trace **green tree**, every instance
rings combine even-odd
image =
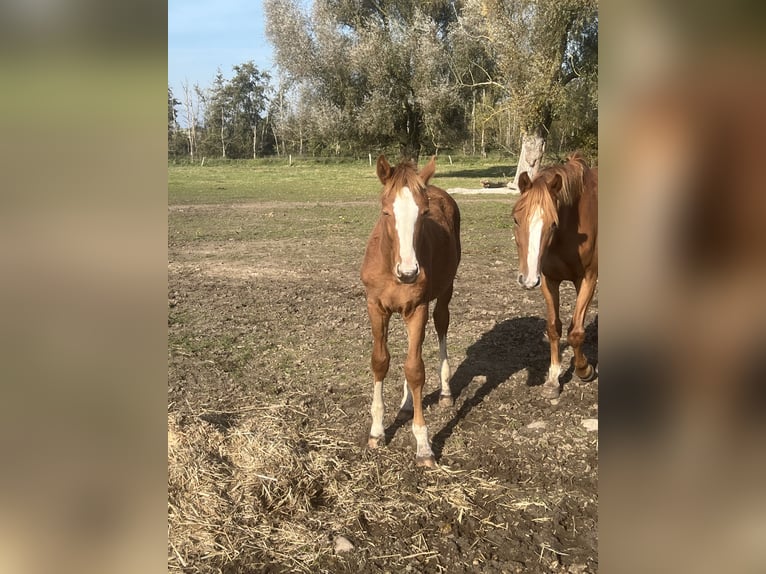
[[[265,143],[263,136],[265,119],[261,115],[267,108],[267,91],[269,87],[269,75],[259,70],[252,61],[233,66],[234,75],[232,79],[226,79],[220,70],[216,73],[212,86],[201,94],[204,101],[206,135],[204,145],[207,153],[218,154],[222,157],[239,158],[254,157],[263,152]]]
[[[174,97],[171,87],[168,85],[168,155],[176,155],[177,151],[176,141],[179,129],[177,118],[177,112],[176,107],[182,103]]]
[[[518,124],[522,135],[518,175],[523,171],[534,171],[538,168],[554,121],[560,120],[572,131],[587,130],[594,135],[597,128],[597,92],[598,8],[596,0],[466,0],[463,10],[453,28],[453,40],[456,47],[452,61],[454,73],[464,85],[473,89],[491,87],[497,95],[496,113],[508,110]]]
[[[309,12],[298,0],[266,0],[267,35],[274,46],[276,63],[293,83],[301,101],[303,119],[305,126],[331,126],[341,127],[340,137],[352,146],[368,149],[397,144],[403,155],[417,158],[424,145],[432,151],[463,135],[465,124],[464,92],[455,83],[449,67],[447,34],[457,15],[457,3],[446,0],[435,0],[426,3],[409,0],[360,1],[356,0],[314,0]]]

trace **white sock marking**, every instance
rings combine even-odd
[[[383,393],[382,391],[383,385],[382,381],[375,381],[374,386],[373,399],[371,408],[372,422],[370,433],[370,437],[380,437],[384,435],[383,418],[384,414]]]
[[[403,387],[403,395],[402,400],[400,406],[400,410],[413,411],[413,402],[412,397],[407,380],[405,377]]]
[[[451,393],[449,383],[451,375],[451,371],[448,359],[446,343],[446,337],[439,339],[440,370],[441,396],[451,396]]]
[[[413,422],[412,429],[417,445],[417,457],[422,458],[433,457],[433,453],[429,445],[427,429],[426,425],[421,426],[415,425]]]
[[[549,369],[545,384],[551,385],[554,384],[559,385],[559,378],[561,370],[561,363],[555,364],[552,363],[549,367]]]

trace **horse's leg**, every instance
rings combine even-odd
[[[592,276],[588,276],[575,283],[577,294],[572,320],[567,335],[567,343],[572,346],[574,354],[574,359],[575,374],[583,381],[591,381],[595,379],[597,375],[593,366],[589,364],[587,358],[582,350],[582,345],[584,341],[585,335],[584,325],[585,315],[594,295],[596,283],[596,277]]]
[[[454,401],[452,397],[450,386],[451,371],[448,359],[446,339],[450,318],[449,305],[453,292],[452,284],[446,292],[437,298],[433,314],[433,318],[434,326],[436,330],[439,344],[440,364],[439,374],[441,387],[441,392],[439,401],[439,405],[445,407],[449,407],[453,405]]]
[[[560,340],[562,332],[562,325],[559,313],[559,293],[560,281],[554,281],[543,275],[541,286],[546,305],[546,313],[547,331],[550,347],[550,364],[546,380],[542,388],[542,396],[551,399],[557,398],[560,393],[559,377],[561,370]]]
[[[413,406],[413,419],[412,428],[417,444],[416,462],[418,466],[435,466],[434,456],[429,444],[427,429],[423,416],[422,391],[425,380],[425,371],[422,356],[422,347],[428,315],[428,305],[424,304],[417,307],[410,313],[404,317],[408,335],[408,352],[404,367],[406,379],[412,396]]]
[[[377,448],[384,435],[383,418],[384,414],[383,393],[383,381],[389,369],[390,357],[387,345],[388,330],[391,314],[381,310],[374,304],[368,302],[368,312],[370,320],[373,340],[371,363],[374,383],[373,397],[371,409],[372,423],[368,444],[369,448]]]

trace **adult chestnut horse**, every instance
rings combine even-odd
[[[593,380],[598,374],[582,352],[585,314],[594,294],[598,276],[597,222],[598,202],[598,168],[590,169],[580,153],[576,152],[570,156],[565,164],[543,168],[532,181],[526,172],[520,175],[518,183],[521,194],[513,209],[514,235],[518,250],[519,264],[518,283],[529,290],[541,285],[547,312],[547,332],[550,344],[551,362],[542,393],[546,398],[557,398],[560,392],[559,376],[561,371],[560,340],[562,329],[559,311],[559,284],[565,280],[573,282],[577,293],[575,307],[567,334],[567,341],[573,348],[575,374],[583,381]]]
[[[451,374],[447,356],[446,339],[450,316],[448,306],[453,293],[453,284],[461,254],[459,234],[460,216],[457,204],[445,191],[428,183],[435,170],[435,157],[418,172],[413,162],[405,161],[393,168],[382,154],[377,160],[377,175],[383,185],[381,196],[381,213],[369,239],[361,271],[361,278],[366,288],[367,304],[373,339],[372,360],[374,389],[371,409],[372,423],[368,445],[375,449],[384,436],[383,381],[389,369],[390,356],[387,344],[389,322],[394,311],[402,315],[408,335],[408,351],[404,366],[405,382],[402,409],[411,397],[414,412],[412,428],[417,444],[416,463],[421,466],[434,466],[434,460],[422,411],[422,391],[425,380],[425,371],[421,353],[430,301],[436,299],[432,318],[439,340],[441,396],[440,405],[453,404],[449,383]]]

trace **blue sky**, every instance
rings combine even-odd
[[[197,83],[204,88],[210,86],[219,67],[227,79],[233,75],[232,66],[252,60],[260,70],[273,72],[272,49],[265,36],[265,27],[262,0],[168,0],[168,83],[173,90],[175,97],[180,100],[182,95],[181,84],[186,79],[190,87]]]

